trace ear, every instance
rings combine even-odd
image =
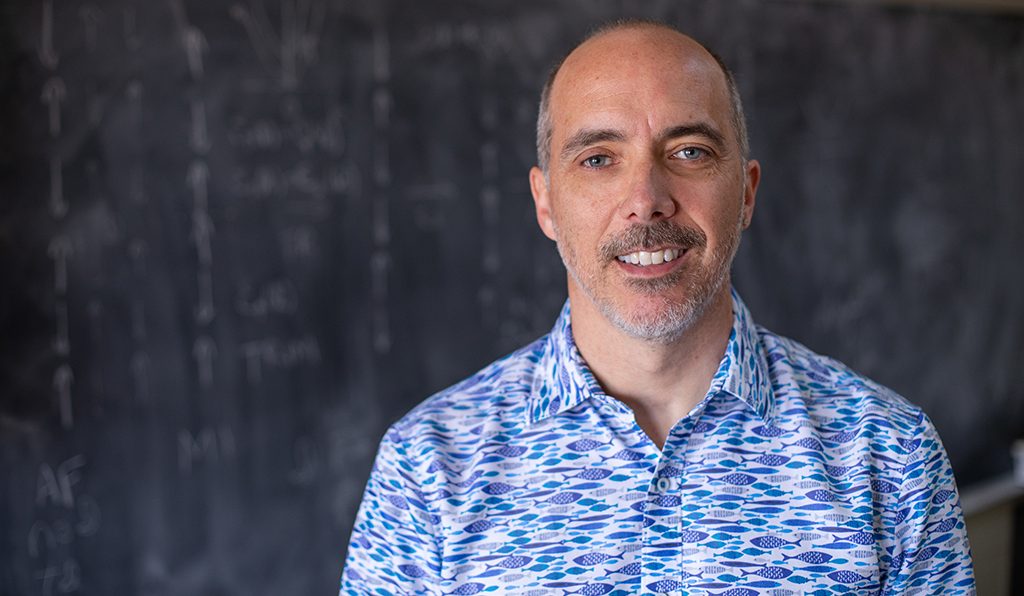
[[[531,190],[535,204],[535,211],[538,224],[544,234],[551,240],[556,240],[551,214],[550,197],[548,190],[548,185],[543,172],[537,167],[532,167],[529,173],[529,177]]]
[[[752,219],[756,201],[756,192],[760,181],[761,169],[758,161],[754,160],[750,160],[747,164],[745,174],[745,179],[743,199],[743,230],[747,229],[750,225]]]

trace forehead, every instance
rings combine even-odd
[[[707,121],[724,131],[729,127],[730,100],[725,76],[715,59],[697,42],[674,31],[658,27],[642,26],[611,31],[585,42],[566,58],[553,83],[549,105],[555,138],[562,137],[583,126],[604,125],[621,128],[673,126],[688,121]]]

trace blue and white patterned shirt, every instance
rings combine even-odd
[[[341,594],[514,594],[547,595],[706,594],[728,596],[820,594],[974,594],[974,578],[962,514],[949,460],[931,422],[918,407],[838,363],[754,325],[748,310],[733,291],[734,323],[725,354],[704,400],[673,427],[661,451],[638,426],[629,407],[604,393],[573,343],[568,303],[550,334],[492,364],[466,380],[427,399],[391,427],[382,441],[356,521],[341,582]]]

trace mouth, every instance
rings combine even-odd
[[[669,263],[678,258],[686,253],[686,249],[670,248],[649,251],[635,251],[630,253],[616,256],[617,260],[627,265],[631,265],[640,268],[652,267]]]

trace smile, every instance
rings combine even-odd
[[[658,265],[676,259],[682,251],[679,249],[665,249],[650,252],[646,251],[640,251],[618,256],[617,259],[621,262],[640,266],[641,267],[652,265]]]

